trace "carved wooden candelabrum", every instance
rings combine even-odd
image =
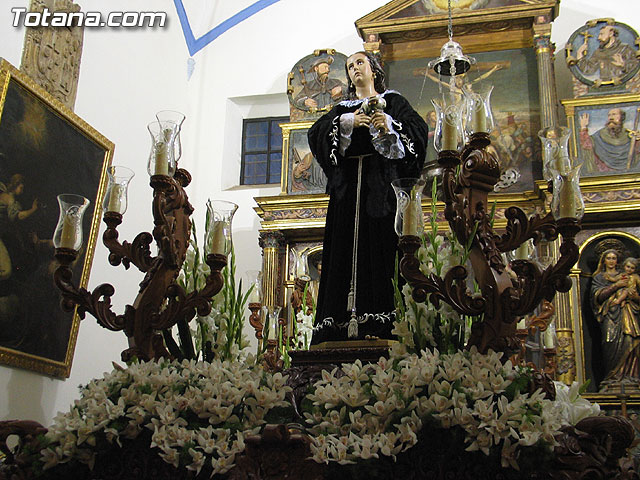
[[[154,222],[153,231],[139,233],[131,243],[119,241],[117,228],[121,223],[127,207],[127,186],[134,173],[124,167],[109,166],[109,180],[103,206],[105,212],[103,218],[107,227],[103,235],[103,242],[109,251],[109,263],[114,266],[123,265],[127,270],[132,264],[145,274],[136,297],[132,304],[126,306],[122,314],[112,312],[111,299],[115,292],[114,287],[107,283],[98,286],[92,291],[78,287],[73,283],[71,264],[75,261],[82,243],[81,216],[78,205],[89,201],[76,199],[75,204],[60,203],[61,213],[54,237],[55,257],[59,265],[54,274],[54,280],[62,295],[61,306],[66,312],[76,309],[81,319],[88,313],[92,314],[101,326],[111,331],[124,331],[130,346],[121,353],[124,361],[136,358],[147,360],[180,356],[194,359],[191,342],[182,342],[182,351],[168,331],[176,325],[180,336],[188,334],[190,320],[196,315],[205,316],[211,312],[211,298],[222,289],[223,283],[221,271],[226,265],[231,242],[231,217],[211,221],[206,240],[206,263],[211,268],[203,288],[187,293],[176,281],[185,258],[191,233],[191,215],[194,209],[189,202],[185,189],[191,181],[191,175],[185,169],[175,168],[180,153],[179,130],[183,117],[171,120],[163,119],[148,125],[153,139],[148,168],[153,195],[152,209]],[[158,253],[152,254],[151,245],[155,241]]]
[[[463,86],[465,97],[464,107],[453,94],[435,103],[438,116],[435,137],[439,166],[442,170],[442,198],[445,204],[444,215],[460,245],[470,246],[469,260],[471,272],[466,265],[453,266],[442,278],[435,275],[424,276],[415,253],[422,244],[422,219],[412,220],[408,210],[402,216],[402,225],[395,227],[400,237],[399,245],[404,255],[400,263],[400,270],[413,289],[412,298],[419,303],[429,299],[436,307],[441,302],[449,303],[458,314],[473,316],[483,315],[483,320],[474,323],[467,346],[476,346],[481,353],[490,349],[512,353],[519,349],[520,343],[516,336],[516,323],[519,318],[530,313],[544,300],[551,301],[557,292],[567,292],[571,287],[570,270],[578,258],[578,248],[574,240],[580,229],[580,220],[584,208],[577,177],[579,166],[573,162],[562,147],[563,135],[562,129],[551,127],[540,132],[544,147],[544,163],[553,184],[553,200],[549,214],[528,216],[520,207],[512,206],[505,210],[507,225],[503,234],[494,230],[491,209],[488,205],[488,196],[499,180],[501,172],[495,149],[491,149],[489,134],[493,125],[488,95],[482,96]],[[506,263],[502,254],[513,250],[531,238],[536,243],[542,239],[552,241],[562,236],[560,256],[555,263],[545,268],[533,260],[521,259]],[[471,273],[480,293],[472,294],[467,287],[467,280]],[[410,200],[398,205],[411,205]]]

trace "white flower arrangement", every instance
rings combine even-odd
[[[577,384],[569,388],[558,384],[558,401],[547,400],[541,391],[527,393],[531,370],[524,367],[513,367],[509,361],[503,364],[499,353],[480,354],[475,350],[446,354],[426,350],[418,354],[397,353],[374,364],[363,364],[359,361],[323,373],[302,402],[307,431],[311,437],[313,459],[317,462],[346,464],[382,456],[393,457],[417,444],[419,431],[425,426],[462,429],[467,451],[498,452],[503,466],[519,469],[518,461],[524,448],[536,445],[551,448],[555,443],[554,437],[563,425],[574,424],[586,416],[598,414],[599,408],[580,397]],[[136,363],[125,369],[119,368],[83,387],[81,397],[68,412],[57,416],[49,430],[40,456],[44,469],[73,460],[93,467],[97,452],[104,441],[121,445],[122,439],[136,439],[145,429],[152,431],[150,447],[159,449],[159,454],[167,463],[199,473],[206,464],[213,474],[226,472],[233,467],[236,455],[244,451],[244,438],[250,434],[257,434],[276,410],[294,411],[285,397],[290,390],[282,373],[270,374],[251,362],[229,361],[198,362],[185,360]]]
[[[565,416],[539,391],[532,395],[520,390],[519,385],[528,385],[529,371],[523,368],[514,368],[509,361],[501,363],[501,354],[482,355],[473,350],[448,355],[427,351],[380,360],[377,364],[362,365],[359,361],[342,367],[340,376],[337,369],[331,372],[323,372],[323,378],[314,385],[314,393],[307,396],[306,421],[314,437],[313,454],[317,462],[335,461],[342,464],[353,463],[359,459],[374,458],[383,455],[394,457],[417,443],[417,435],[426,420],[434,420],[443,428],[463,428],[468,451],[479,450],[488,455],[494,446],[501,452],[503,466],[518,469],[517,460],[520,448],[540,444],[551,446],[555,444],[554,436],[565,421]]]
[[[68,413],[58,414],[46,435],[47,446],[41,453],[45,469],[73,459],[93,467],[99,436],[103,435],[108,442],[121,444],[121,438],[134,439],[145,429],[152,430],[151,447],[157,447],[163,460],[177,467],[181,464],[187,469],[198,473],[206,463],[210,464],[213,473],[224,473],[233,467],[235,455],[244,450],[244,439],[248,434],[257,433],[266,422],[265,417],[273,408],[290,406],[284,397],[291,389],[285,385],[287,378],[280,373],[271,374],[264,372],[260,366],[249,367],[246,362],[215,361],[211,362],[182,361],[161,361],[156,362],[136,363],[125,369],[116,369],[102,378],[91,381],[82,391],[81,399],[77,400]]]

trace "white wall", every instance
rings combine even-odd
[[[131,240],[140,230],[151,230],[150,193],[145,165],[150,143],[145,127],[159,109],[182,110],[187,116],[182,137],[184,154],[180,164],[192,173],[194,181],[188,190],[200,227],[206,198],[224,198],[240,205],[234,221],[234,240],[238,261],[238,274],[260,268],[261,258],[257,240],[259,221],[253,210],[255,196],[278,194],[280,187],[250,188],[236,186],[239,169],[239,139],[242,118],[289,114],[285,91],[287,74],[297,61],[318,48],[334,48],[347,54],[362,47],[353,24],[355,20],[384,4],[381,0],[281,0],[222,35],[194,56],[195,70],[190,80],[186,77],[188,53],[172,0],[108,0],[78,0],[84,11],[167,11],[170,17],[167,27],[158,29],[121,29],[95,28],[86,30],[75,112],[116,144],[114,163],[132,168],[136,173],[131,189],[130,208],[120,229],[120,238]],[[76,387],[111,369],[111,361],[120,361],[120,353],[126,346],[124,334],[105,331],[90,317],[81,324],[71,377],[63,381],[20,370],[0,366],[0,419],[18,418],[31,419],[48,424],[58,410],[66,410],[77,394]],[[560,16],[553,27],[553,39],[560,50],[572,32],[591,18],[611,17],[640,30],[640,3],[628,0],[562,0]],[[115,310],[119,312],[133,299],[141,275],[108,266],[106,249],[99,243],[94,260],[89,287],[105,282],[116,285]],[[0,56],[19,66],[24,32],[12,26],[11,6],[27,6],[27,0],[14,0],[0,8],[1,41]]]

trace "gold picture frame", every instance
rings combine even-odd
[[[73,269],[81,287],[87,286],[99,228],[102,201],[106,187],[106,174],[115,145],[33,81],[5,60],[0,60],[0,187],[0,237],[4,276],[0,282],[0,363],[58,377],[69,377],[79,326],[78,314],[65,312],[59,306],[59,293],[54,284],[52,274],[55,269],[54,250],[51,238],[58,218],[57,194],[70,193],[83,195],[91,201],[85,219],[83,248]]]
[[[639,177],[640,169],[640,156],[638,152],[640,145],[638,141],[637,134],[640,123],[640,94],[622,94],[618,95],[581,97],[574,99],[562,100],[567,120],[567,126],[571,129],[570,152],[585,162],[581,171],[581,184],[586,186],[624,182],[632,182]],[[617,109],[622,110],[626,116],[623,121],[620,141],[633,144],[634,150],[630,151],[627,146],[627,156],[632,155],[630,166],[623,165],[619,168],[614,168],[610,165],[616,165],[616,158],[610,153],[602,158],[598,157],[597,145],[591,140],[593,153],[589,152],[588,144],[582,136],[581,118],[588,115],[588,124],[587,131],[591,137],[604,130],[609,112]],[[599,163],[590,162],[594,153]],[[607,135],[603,141],[610,139]]]
[[[293,195],[325,194],[327,179],[316,159],[312,155],[308,144],[307,135],[309,128],[313,125],[314,121],[294,122],[280,124],[283,137],[281,188],[282,194]]]

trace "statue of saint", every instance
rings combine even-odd
[[[425,121],[398,92],[386,88],[384,71],[375,56],[366,52],[358,52],[347,58],[348,97],[334,107],[311,127],[308,136],[311,150],[327,177],[327,192],[330,196],[324,235],[322,270],[317,303],[316,320],[312,344],[367,337],[392,338],[394,303],[393,279],[398,240],[394,230],[395,200],[391,182],[402,177],[418,177],[424,162],[428,130]],[[367,110],[367,105],[377,103],[382,108]]]
[[[594,273],[590,293],[593,310],[601,329],[603,358],[606,376],[600,387],[600,391],[607,390],[609,385],[623,382],[640,383],[640,297],[639,288],[640,278],[637,273],[637,259],[627,258],[624,263],[624,271],[620,271],[619,266],[621,255],[617,249],[607,249],[600,256],[597,269]]]

